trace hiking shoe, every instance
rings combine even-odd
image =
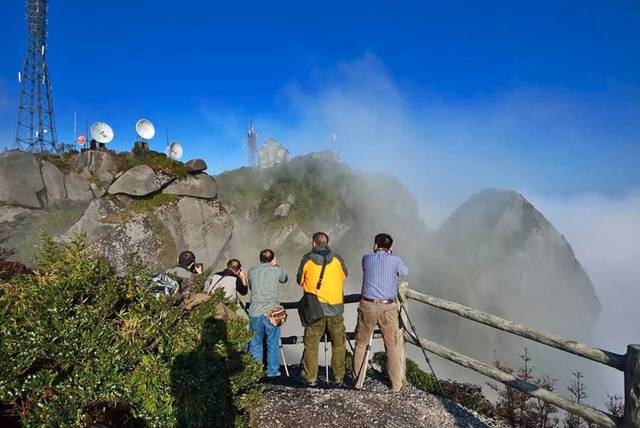
[[[317,381],[310,382],[304,378],[301,378],[300,380],[300,384],[305,387],[309,387],[313,388],[317,386]]]
[[[282,376],[279,374],[275,376],[263,376],[260,381],[264,384],[271,384],[278,383],[282,380]]]
[[[349,387],[343,379],[336,379],[332,381],[329,384],[331,388],[342,389]]]

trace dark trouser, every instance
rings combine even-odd
[[[333,370],[334,380],[339,381],[343,380],[345,372],[346,344],[346,337],[343,314],[336,316],[324,316],[322,319],[311,325],[306,327],[304,333],[304,344],[303,375],[304,379],[312,383],[316,381],[318,370],[318,354],[320,341],[326,330],[328,333],[332,347],[331,366]]]

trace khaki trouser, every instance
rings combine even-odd
[[[354,356],[354,369],[356,377],[360,372],[362,365],[366,363],[364,360],[367,347],[374,329],[378,326],[382,334],[387,358],[387,372],[393,391],[399,391],[402,386],[402,341],[401,332],[399,326],[399,315],[397,307],[395,303],[375,303],[364,301],[360,301],[358,309],[358,315],[355,335],[356,341]]]
[[[312,383],[316,381],[318,370],[318,350],[320,341],[326,330],[330,339],[332,348],[331,363],[335,381],[342,381],[345,373],[346,341],[346,337],[343,314],[336,316],[325,316],[320,320],[309,326],[305,327],[304,340],[303,378]]]

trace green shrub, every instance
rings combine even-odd
[[[57,167],[63,172],[70,172],[73,168],[73,163],[75,159],[78,152],[73,150],[67,152],[59,154],[52,154],[40,153],[36,155],[40,158],[47,161],[53,164]]]
[[[186,176],[188,172],[186,167],[183,163],[170,158],[162,153],[151,151],[147,151],[143,153],[124,152],[117,155],[120,171],[126,171],[136,166],[143,165],[147,165],[157,172],[163,172],[176,177],[181,178]]]
[[[85,238],[79,237],[67,245],[56,244],[49,238],[45,238],[38,254],[38,271],[32,275],[19,275],[0,285],[0,408],[10,409],[25,426],[86,426],[97,421],[112,426],[170,427],[175,426],[248,426],[249,413],[259,399],[258,382],[262,368],[244,351],[250,336],[245,321],[219,321],[214,319],[215,307],[223,298],[221,291],[188,312],[168,298],[155,299],[145,293],[150,275],[141,268],[133,268],[126,277],[118,277],[106,261],[92,255]]]

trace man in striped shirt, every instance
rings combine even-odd
[[[270,249],[263,249],[259,256],[261,264],[250,269],[248,273],[248,284],[251,294],[249,311],[250,322],[249,326],[254,335],[249,344],[249,351],[257,361],[262,362],[263,358],[263,341],[266,336],[267,348],[267,378],[274,378],[280,376],[279,363],[280,327],[272,325],[267,316],[269,311],[280,307],[279,290],[288,280],[288,274],[278,265],[274,252]]]
[[[402,337],[399,325],[399,315],[396,303],[398,278],[409,275],[409,269],[400,257],[392,253],[393,238],[389,235],[382,233],[375,236],[373,253],[365,255],[362,260],[363,276],[363,282],[356,329],[356,343],[354,355],[354,369],[357,377],[363,365],[367,347],[374,330],[378,326],[382,334],[387,358],[387,372],[393,391],[400,391],[402,384],[401,362],[402,354]]]

